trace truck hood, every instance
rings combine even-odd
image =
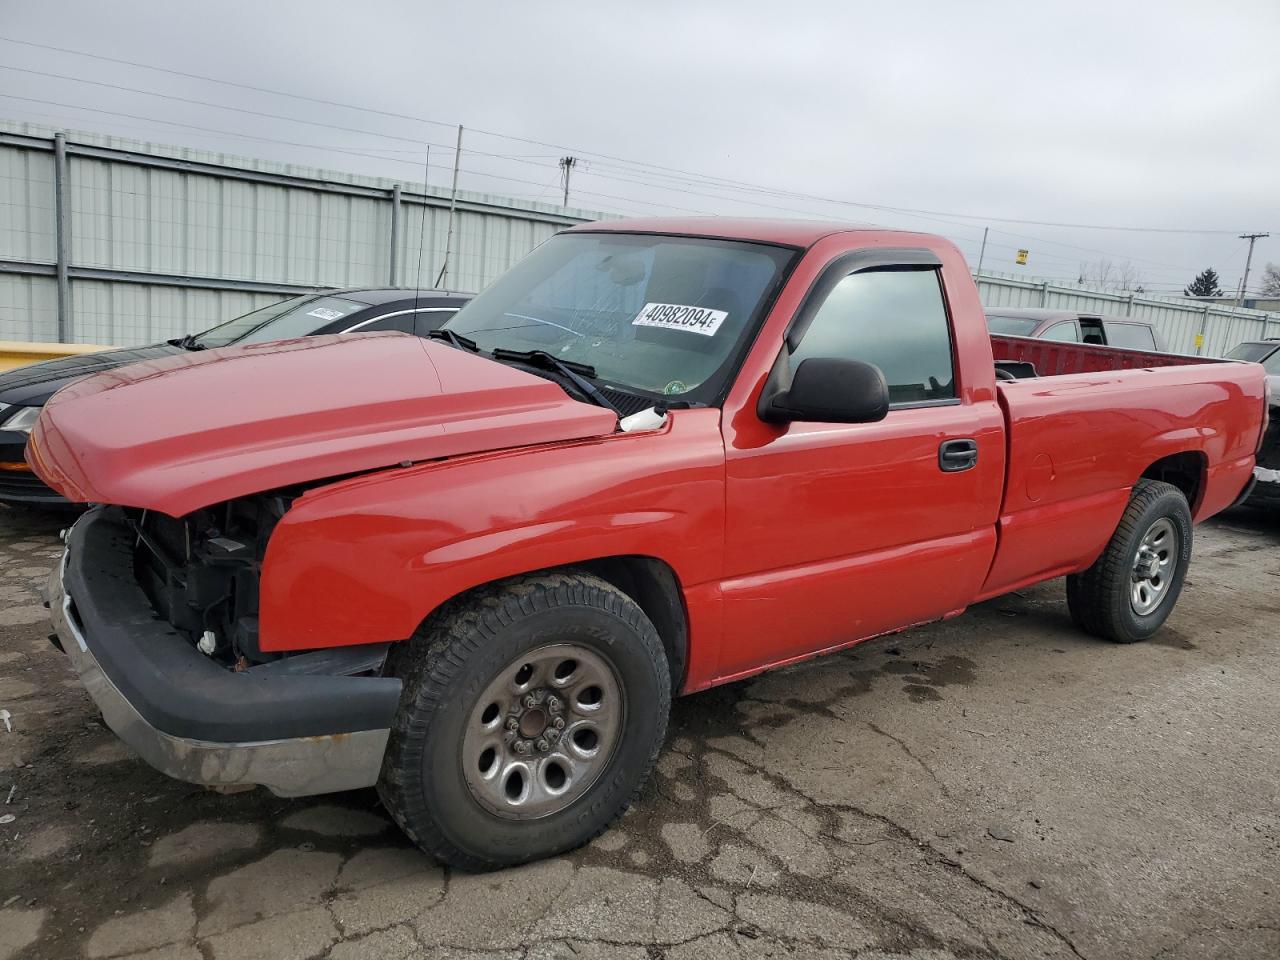
[[[155,510],[174,516],[247,494],[411,462],[529,445],[607,435],[618,427],[612,411],[574,400],[552,381],[446,345],[398,333],[321,336],[187,353],[145,361],[79,380],[60,391],[45,405],[28,444],[27,457],[38,476],[72,501],[109,503]]]

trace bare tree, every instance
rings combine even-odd
[[[1081,263],[1078,281],[1079,285],[1092,287],[1111,292],[1142,292],[1143,285],[1137,268],[1129,261],[1117,263],[1109,259],[1102,259],[1097,261]]]
[[[1260,287],[1260,294],[1265,297],[1280,297],[1280,266],[1269,262],[1264,269]]]

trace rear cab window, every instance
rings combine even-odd
[[[1040,321],[1030,318],[996,314],[987,314],[987,322],[989,333],[996,335],[1031,336]]]
[[[1143,324],[1106,321],[1105,328],[1108,345],[1121,348],[1148,351],[1154,351],[1156,347],[1154,336],[1150,327]]]
[[[1055,324],[1047,329],[1041,336],[1042,339],[1063,342],[1080,342],[1080,334],[1079,329],[1075,321],[1064,321]]]
[[[881,370],[888,384],[891,407],[954,401],[957,397],[951,331],[937,268],[869,270],[850,274],[838,282],[823,301],[789,359],[793,372],[805,358],[818,357],[854,359],[873,364]]]

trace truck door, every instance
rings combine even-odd
[[[978,403],[964,385],[937,260],[857,268],[857,256],[840,258],[819,277],[795,317],[805,328],[797,343],[786,343],[792,370],[807,357],[848,357],[878,365],[889,384],[891,408],[884,421],[864,424],[794,423],[779,425],[750,423],[745,430],[726,430],[727,482],[726,577],[722,584],[725,625],[720,675],[728,677],[845,644],[906,625],[936,619],[965,606],[976,593],[991,563],[1004,474],[1003,417],[989,388]],[[971,330],[965,343],[991,353]]]

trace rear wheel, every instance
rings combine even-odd
[[[553,855],[586,843],[620,816],[647,776],[664,738],[670,700],[668,665],[656,630],[632,599],[602,579],[584,572],[524,576],[475,591],[428,623],[400,655],[396,671],[406,686],[385,759],[378,792],[398,823],[419,846],[441,860],[464,869],[487,870]]]
[[[1132,497],[1107,548],[1091,568],[1067,578],[1067,600],[1073,621],[1087,632],[1118,642],[1135,642],[1149,638],[1163,625],[1178,599],[1190,561],[1192,541],[1192,521],[1189,507],[1181,490],[1165,482],[1143,479],[1135,485]]]

